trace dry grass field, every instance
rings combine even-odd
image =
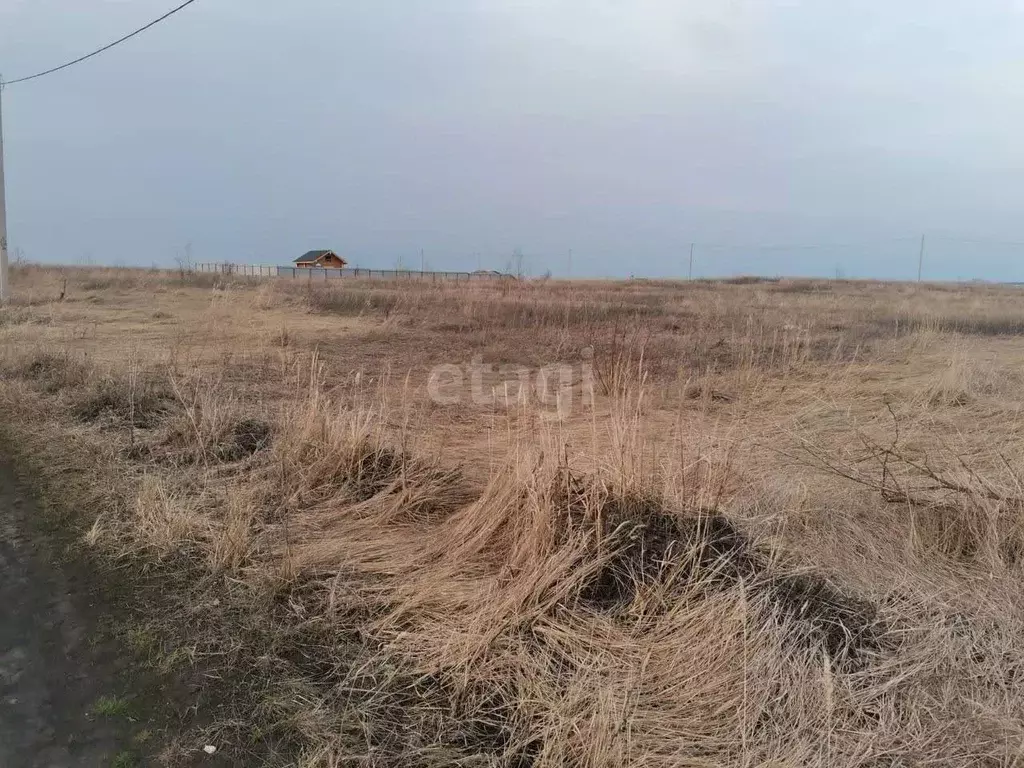
[[[587,768],[698,766],[1009,766],[1024,763],[1024,296],[1019,288],[811,281],[430,284],[227,280],[210,275],[21,266],[14,272],[14,303],[0,310],[0,393],[5,439],[38,476],[43,496],[105,561],[167,585],[160,611],[145,611],[127,640],[163,663],[182,665],[229,686],[233,697],[208,715],[200,739],[162,754],[172,765],[205,740],[247,765]]]

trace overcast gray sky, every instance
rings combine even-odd
[[[565,273],[570,248],[576,276],[684,275],[690,242],[697,241],[696,274],[801,274],[915,277],[920,233],[928,233],[925,276],[1024,280],[1024,246],[990,241],[1024,241],[1024,1],[1012,0],[376,0],[372,2],[200,0],[177,16],[107,54],[56,75],[6,89],[4,103],[10,241],[32,260],[169,265],[190,241],[195,260],[284,263],[310,248],[331,246],[361,266],[418,265],[421,247],[433,268],[503,268],[518,247],[532,273]],[[9,80],[78,56],[166,12],[177,0],[0,0],[0,71]]]

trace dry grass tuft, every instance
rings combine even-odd
[[[74,408],[75,418],[86,423],[94,423],[102,420],[117,425],[129,425],[142,429],[151,428],[172,409],[174,402],[173,395],[165,380],[153,377],[140,378],[136,375],[124,378],[104,377],[95,380],[84,395],[79,398]]]
[[[88,379],[90,368],[66,350],[60,353],[42,351],[16,356],[8,368],[9,374],[26,379],[49,393],[56,393],[80,386]]]

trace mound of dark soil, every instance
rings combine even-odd
[[[377,448],[355,457],[344,480],[352,490],[357,501],[366,501],[387,489],[400,478],[407,461],[405,456],[386,448]]]
[[[803,643],[825,649],[833,659],[852,660],[864,651],[878,648],[877,610],[870,602],[840,590],[819,573],[777,574],[766,555],[758,551],[749,537],[724,515],[713,513],[677,513],[668,509],[656,498],[606,495],[596,503],[591,495],[589,507],[584,504],[586,489],[575,479],[567,484],[567,516],[573,526],[600,528],[599,549],[594,552],[605,562],[595,575],[585,580],[577,598],[579,606],[606,613],[626,615],[639,590],[662,583],[670,570],[677,583],[698,582],[707,589],[724,590],[743,584],[754,599],[765,598],[779,620],[796,629],[796,638]]]
[[[226,439],[217,447],[216,454],[218,459],[225,462],[238,461],[250,457],[270,444],[272,431],[270,425],[263,421],[251,418],[244,418],[235,423]]]
[[[854,659],[863,651],[879,649],[880,636],[876,607],[868,601],[843,592],[816,573],[775,577],[764,585],[782,619],[792,619],[804,630],[809,641],[824,648],[832,659]]]

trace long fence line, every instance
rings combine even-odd
[[[401,280],[423,280],[437,282],[445,281],[462,282],[511,279],[510,275],[494,272],[472,272],[392,270],[358,268],[315,268],[284,266],[250,265],[226,263],[202,263],[194,265],[195,269],[202,272],[255,277],[290,278],[322,281],[347,278]]]

